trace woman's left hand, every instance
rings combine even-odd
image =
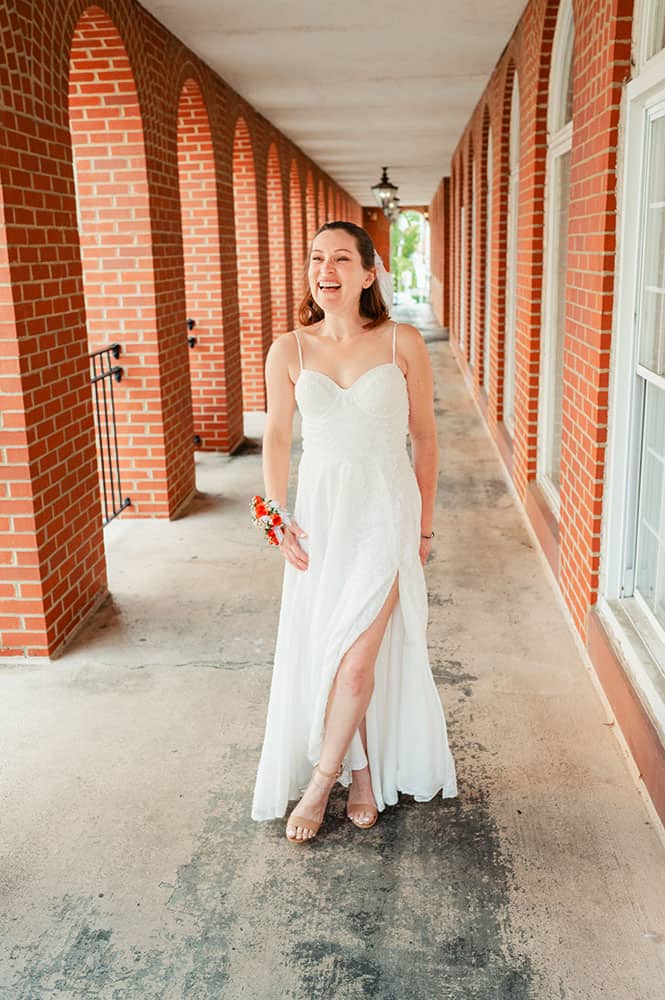
[[[427,538],[421,537],[420,541],[419,554],[422,566],[424,566],[431,550],[432,544],[432,538]]]

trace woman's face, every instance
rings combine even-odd
[[[363,289],[371,285],[375,279],[375,267],[368,271],[363,266],[354,236],[341,229],[323,231],[314,240],[310,255],[308,274],[310,291],[316,303],[324,312],[345,313],[351,310],[357,313],[361,293]]]

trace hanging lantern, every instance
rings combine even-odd
[[[380,207],[385,210],[386,205],[399,189],[389,180],[387,170],[388,168],[384,166],[381,179],[377,184],[373,185],[371,189]]]

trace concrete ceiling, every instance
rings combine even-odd
[[[401,205],[429,203],[442,176],[449,175],[452,153],[523,10],[526,0],[421,0],[393,5],[386,0],[339,0],[328,5],[279,0],[142,0],[143,6],[219,74],[232,87],[304,151],[362,205],[375,204],[369,187],[379,180],[382,165],[388,165],[390,178],[398,186]]]

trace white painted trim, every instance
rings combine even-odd
[[[557,520],[560,516],[560,490],[552,476],[548,458],[551,448],[553,426],[550,418],[558,373],[554,370],[555,358],[554,346],[558,332],[554,325],[556,307],[560,289],[558,267],[560,249],[559,240],[560,188],[554,181],[559,169],[559,159],[572,150],[573,124],[571,119],[555,131],[556,124],[561,121],[568,85],[568,74],[572,69],[572,54],[574,46],[574,20],[571,0],[564,0],[558,12],[550,71],[548,110],[548,145],[544,191],[545,211],[543,293],[542,297],[536,477],[548,504]],[[565,324],[565,301],[563,315],[558,321]]]
[[[665,636],[633,595],[626,567],[634,546],[636,515],[635,487],[639,457],[638,420],[643,384],[636,375],[636,324],[637,296],[642,265],[642,239],[645,205],[643,186],[647,168],[646,151],[648,118],[665,111],[665,50],[649,61],[642,73],[624,87],[620,120],[625,123],[619,144],[619,177],[618,204],[620,208],[616,265],[616,290],[610,363],[608,435],[606,454],[598,609],[622,654],[626,672],[660,737],[665,744]]]
[[[665,15],[665,6],[661,0],[643,0],[635,5],[634,20],[635,30],[633,50],[636,54],[636,64],[641,75],[645,68],[653,61],[663,56],[664,50],[657,52],[649,59],[647,55],[648,42],[654,29],[654,20],[657,16],[662,19]]]
[[[553,137],[565,129],[571,122],[560,124],[563,105],[567,92],[568,79],[567,74],[568,66],[567,62],[569,37],[572,33],[572,42],[574,48],[574,22],[572,4],[572,0],[562,0],[557,16],[549,78],[547,126],[548,135]],[[570,53],[572,65],[572,46]]]

